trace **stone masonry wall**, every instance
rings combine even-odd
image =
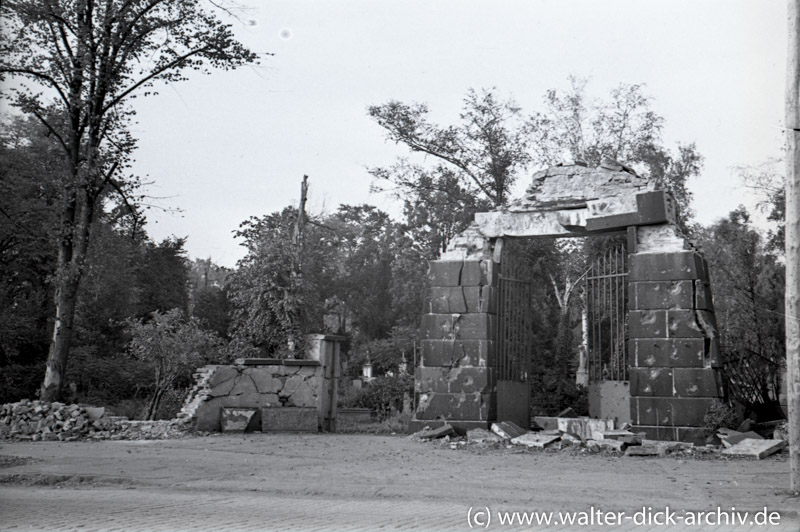
[[[414,431],[437,419],[445,419],[460,431],[477,427],[487,428],[496,416],[496,356],[498,280],[497,264],[489,260],[438,260],[429,262],[430,296],[422,322],[421,358],[415,376],[415,388],[418,406],[409,431]]]
[[[246,358],[243,363],[230,366],[217,366],[212,375],[208,379],[207,390],[204,401],[196,408],[196,430],[201,431],[219,431],[221,427],[221,408],[253,408],[318,407],[323,368],[317,360],[285,360],[257,359],[258,363],[249,363]]]
[[[718,339],[706,261],[696,252],[688,250],[664,253],[635,253],[631,255],[629,281],[629,332],[632,367],[630,371],[631,419],[637,430],[646,432],[652,439],[704,442],[703,428],[706,411],[725,394],[718,356]]]

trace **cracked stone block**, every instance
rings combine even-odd
[[[282,389],[280,390],[279,395],[282,397],[288,397],[295,393],[299,386],[303,384],[305,380],[303,376],[295,375],[287,379]]]
[[[221,426],[222,432],[245,432],[255,416],[258,410],[255,408],[228,408],[222,407]]]
[[[647,311],[642,310],[638,311],[628,311],[629,335],[630,338],[668,338],[667,317],[667,310],[649,310]]]
[[[668,317],[669,337],[674,338],[701,338],[707,336],[698,323],[695,311],[689,310],[668,310]]]
[[[650,396],[669,397],[673,396],[673,370],[666,368],[631,368],[629,373],[630,377],[630,392],[631,396]]]
[[[694,397],[688,398],[646,397],[639,397],[631,396],[631,418],[635,425],[704,427],[704,415],[717,400],[712,398],[704,398]]]
[[[494,370],[490,368],[471,367],[465,368],[458,367],[454,368],[440,367],[417,367],[415,375],[415,391],[421,393],[435,392],[440,393],[459,393],[490,392],[495,391],[496,381]]]
[[[419,399],[415,419],[420,420],[433,420],[441,418],[452,420],[485,421],[493,418],[496,410],[496,394],[492,393],[432,393],[418,394]]]
[[[209,397],[217,397],[226,396],[230,394],[234,387],[236,382],[236,378],[238,375],[238,371],[235,376],[231,377],[231,378],[220,382],[216,385],[212,387],[209,392]]]
[[[695,369],[693,368],[679,368],[674,370],[674,383],[676,395],[680,397],[723,397],[724,393],[722,379],[720,374],[717,370],[710,368]]]
[[[430,302],[428,306],[428,311],[433,314],[472,313],[481,313],[486,312],[497,313],[497,297],[495,288],[487,286],[471,286],[469,287],[431,287],[430,292]]]
[[[234,386],[229,395],[235,396],[238,395],[243,395],[256,394],[260,391],[256,387],[252,379],[247,375],[240,375],[234,379]]]
[[[495,362],[495,342],[491,340],[457,340],[427,339],[421,341],[421,365],[426,367],[451,366],[493,366]]]
[[[463,261],[447,261],[435,260],[429,262],[428,276],[431,286],[440,287],[454,287],[460,285],[462,270],[466,263]]]
[[[316,395],[307,381],[303,381],[289,397],[288,404],[290,404],[299,407],[315,407],[317,403],[317,399]]]
[[[262,432],[311,432],[316,433],[319,429],[317,408],[295,407],[261,408]]]
[[[694,281],[643,281],[630,283],[630,296],[629,301],[631,310],[676,309],[694,309]]]
[[[437,339],[454,340],[458,339],[469,340],[487,340],[496,338],[497,324],[497,316],[485,313],[477,314],[424,314],[421,321],[421,329],[425,339]]]
[[[640,339],[630,340],[630,351],[636,367],[693,367],[700,368],[704,367],[705,340],[700,338],[692,339],[685,338],[677,339]]]
[[[700,279],[708,282],[708,274],[705,260],[697,253],[693,251],[662,253],[635,253],[630,256],[630,266],[629,281],[659,281],[682,280],[691,280]]]
[[[214,388],[222,383],[232,379],[236,377],[240,373],[235,367],[227,366],[219,366],[209,380],[208,383],[211,388]]]
[[[274,394],[282,390],[283,384],[280,379],[273,375],[272,370],[265,370],[258,368],[260,369],[250,369],[245,371],[245,375],[249,376],[252,380],[256,388],[259,393],[269,393]]]

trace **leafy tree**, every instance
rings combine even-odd
[[[548,90],[544,98],[544,109],[531,115],[527,125],[532,152],[531,160],[538,165],[551,166],[567,160],[582,161],[591,166],[598,166],[605,159],[620,161],[652,179],[658,187],[668,190],[675,198],[681,213],[685,218],[691,217],[691,193],[687,187],[687,180],[700,174],[703,159],[693,143],[678,144],[676,152],[672,152],[662,145],[661,133],[665,120],[651,108],[652,98],[644,94],[644,84],[621,84],[611,91],[608,100],[589,100],[585,92],[587,80],[569,76],[570,86],[567,91]]]
[[[701,242],[710,267],[716,312],[723,349],[729,360],[742,361],[759,376],[756,384],[764,400],[768,403],[776,399],[779,388],[779,368],[785,358],[784,305],[783,299],[785,279],[784,267],[773,254],[768,253],[760,233],[752,225],[749,214],[743,206],[701,232]]]
[[[144,243],[140,250],[142,254],[136,274],[139,289],[137,311],[137,316],[145,316],[157,310],[163,312],[177,307],[186,313],[188,309],[189,299],[189,269],[187,264],[186,253],[184,249],[185,239],[172,237],[164,240],[158,244],[151,242]]]
[[[216,335],[203,329],[195,319],[185,317],[182,311],[177,308],[164,312],[154,311],[149,320],[132,320],[128,322],[132,338],[129,347],[132,356],[146,363],[152,371],[152,395],[146,410],[146,419],[155,419],[162,398],[173,386],[182,374],[190,374],[199,366],[217,360],[222,343]]]
[[[45,378],[42,384],[42,398],[51,400],[59,397],[71,342],[77,296],[89,244],[92,224],[104,199],[112,195],[132,213],[136,212],[133,197],[138,181],[125,174],[135,143],[126,126],[133,111],[125,105],[137,95],[149,95],[155,82],[174,82],[186,79],[187,71],[208,71],[209,67],[232,68],[255,61],[256,56],[235,41],[229,27],[219,21],[196,0],[111,0],[104,2],[89,0],[11,0],[0,3],[0,15],[4,22],[0,46],[0,81],[12,78],[17,81],[6,93],[21,111],[34,117],[44,125],[61,148],[65,162],[59,175],[60,202],[53,208],[59,216],[58,258],[56,272],[55,319]]]
[[[768,220],[776,224],[776,228],[768,231],[767,250],[780,256],[785,253],[785,216],[786,206],[784,168],[783,160],[776,158],[771,158],[757,165],[740,167],[736,169],[745,185],[759,196],[758,208],[768,213]]]

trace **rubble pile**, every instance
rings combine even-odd
[[[0,407],[0,439],[10,439],[40,441],[73,441],[89,439],[94,440],[167,439],[181,436],[186,433],[182,422],[173,420],[165,421],[131,421],[127,417],[107,415],[105,409],[57,402],[47,402],[36,400],[24,400],[14,403],[5,404]]]
[[[591,453],[608,452],[632,457],[679,455],[683,456],[726,455],[753,457],[759,459],[780,451],[785,447],[785,442],[780,439],[782,425],[776,424],[773,437],[768,440],[755,433],[741,433],[730,430],[721,430],[719,436],[722,441],[722,447],[713,444],[699,445],[684,442],[651,440],[642,432],[633,432],[627,423],[619,429],[613,429],[613,421],[584,418],[536,418],[550,422],[528,431],[510,422],[495,423],[491,425],[491,431],[479,428],[468,430],[464,436],[458,436],[453,426],[443,421],[439,426],[427,427],[411,436],[414,440],[443,442],[453,449],[476,447],[522,447],[551,450],[567,450]]]

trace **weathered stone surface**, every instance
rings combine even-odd
[[[439,367],[417,367],[415,375],[415,391],[422,393],[436,392],[441,393],[459,393],[490,392],[495,391],[496,381],[494,368],[477,367],[464,368],[460,367],[453,368]]]
[[[700,280],[695,280],[695,309],[713,311],[714,309],[711,287],[709,282]]]
[[[673,373],[671,369],[667,368],[631,368],[629,372],[630,384],[630,392],[631,396],[664,396],[668,397],[673,396]]]
[[[491,340],[456,340],[426,339],[421,341],[421,365],[428,367],[442,366],[447,367],[468,366],[493,366],[495,362],[495,342]]]
[[[316,408],[288,407],[278,407],[274,408],[261,408],[262,432],[318,432],[318,416]]]
[[[496,288],[489,286],[461,286],[457,287],[430,287],[430,302],[428,312],[434,314],[475,313],[497,313],[497,303]]]
[[[475,428],[477,429],[468,430],[466,434],[468,441],[476,443],[494,443],[499,442],[504,439],[494,433],[482,428]]]
[[[448,420],[481,421],[492,419],[496,405],[495,394],[483,393],[465,393],[449,394],[433,393],[419,394],[418,408],[416,414],[416,420],[433,420],[441,417]]]
[[[554,435],[547,435],[539,433],[529,432],[511,439],[511,444],[521,445],[532,448],[545,448],[560,440],[560,436]]]
[[[637,227],[635,253],[651,253],[655,254],[674,253],[678,253],[690,250],[689,244],[685,238],[679,234],[676,227],[670,224],[661,224],[650,226]]]
[[[668,317],[669,337],[674,338],[701,338],[707,336],[698,323],[696,312],[691,310],[668,310]]]
[[[216,385],[210,388],[209,395],[211,397],[220,397],[229,395],[233,389],[236,383],[236,378],[239,376],[238,373],[229,379],[220,382]]]
[[[704,417],[709,408],[717,401],[712,398],[691,397],[687,398],[647,397],[631,397],[631,416],[635,425],[666,426],[702,427],[704,423]]]
[[[278,394],[282,397],[288,397],[292,395],[297,389],[300,385],[304,383],[305,379],[302,375],[295,375],[286,379],[283,387]]]
[[[674,371],[674,382],[675,394],[680,397],[723,397],[724,393],[723,387],[722,376],[717,370],[710,368],[676,368]]]
[[[253,368],[245,370],[245,374],[251,378],[256,388],[259,393],[276,393],[280,391],[283,386],[283,384],[280,379],[276,377],[271,369]]]
[[[452,425],[445,424],[439,427],[427,429],[428,430],[423,429],[417,436],[421,439],[435,439],[442,438],[449,435],[455,434],[455,431]]]
[[[631,311],[628,313],[629,333],[630,338],[668,338],[667,315],[667,310],[655,310],[643,311],[639,311]]]
[[[682,280],[691,280],[700,279],[707,282],[708,278],[705,263],[701,256],[695,252],[690,251],[667,253],[646,253],[640,248],[638,253],[630,255],[630,269],[629,278],[630,282],[639,281],[659,281]]]
[[[309,382],[302,382],[289,397],[288,404],[300,407],[315,407],[317,403],[317,399],[316,395],[308,383]]]
[[[583,440],[587,440],[592,438],[594,432],[601,432],[614,429],[614,420],[607,419],[594,419],[586,417],[578,418],[558,418],[558,430],[564,433],[568,433],[579,437]]]
[[[222,408],[221,425],[222,432],[245,432],[256,414],[258,410],[255,408]]]
[[[490,340],[496,337],[497,320],[495,315],[484,313],[475,314],[423,314],[421,328],[425,339],[457,340]]]
[[[704,339],[634,339],[630,341],[630,349],[635,365],[639,367],[689,367],[700,368],[704,367]]]
[[[695,304],[694,281],[689,280],[681,281],[642,281],[630,283],[630,295],[629,304],[631,310],[676,309],[693,309]]]
[[[465,261],[448,261],[434,260],[428,262],[428,278],[432,287],[453,287],[460,286],[461,276]]]
[[[491,428],[492,432],[504,439],[512,439],[528,433],[528,431],[509,421],[504,421],[497,423],[492,423]]]
[[[209,380],[209,386],[213,388],[219,385],[224,382],[232,379],[238,375],[239,371],[235,367],[229,366],[218,366]]]
[[[737,456],[751,456],[760,459],[775,453],[786,447],[787,443],[782,440],[767,440],[745,439],[729,448],[722,451],[722,454]]]
[[[246,375],[239,375],[234,380],[234,386],[229,395],[237,396],[235,395],[245,395],[256,394],[259,392],[250,376]]]
[[[637,425],[632,430],[639,434],[644,434],[644,438],[641,443],[643,444],[653,440],[660,441],[683,442],[693,443],[697,445],[704,445],[707,435],[706,431],[703,427],[680,426],[665,426]]]

